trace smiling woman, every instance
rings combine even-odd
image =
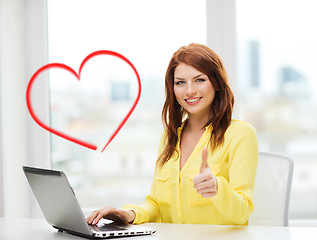
[[[220,59],[209,47],[199,44],[190,44],[190,45],[182,47],[173,54],[167,69],[165,80],[166,97],[162,114],[164,129],[159,148],[159,155],[155,169],[155,173],[150,192],[141,205],[129,204],[120,209],[105,207],[93,212],[87,219],[88,223],[95,224],[103,217],[115,220],[128,221],[137,224],[148,222],[179,223],[195,224],[248,225],[248,220],[253,208],[253,191],[257,169],[258,153],[257,137],[254,128],[248,123],[232,119],[233,95],[228,84],[226,75]],[[195,76],[206,75],[206,79],[202,81],[203,85],[197,88]],[[186,99],[201,99],[188,106]],[[121,213],[116,218],[112,218],[115,212]],[[217,91],[212,87],[212,83],[217,86]]]

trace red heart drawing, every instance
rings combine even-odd
[[[81,140],[70,136],[64,133],[52,128],[41,121],[36,115],[33,109],[31,101],[31,92],[33,84],[36,79],[40,73],[49,69],[54,68],[59,68],[67,71],[74,75],[80,82],[81,71],[87,61],[92,58],[99,55],[110,55],[121,59],[127,63],[133,70],[137,78],[138,88],[138,93],[136,98],[131,108],[124,118],[112,134],[106,144],[103,148],[101,152],[103,152],[120,130],[128,119],[134,110],[140,98],[141,92],[141,81],[138,73],[136,69],[132,63],[128,59],[122,55],[116,52],[108,50],[99,50],[101,51],[96,51],[88,55],[82,62],[79,69],[78,74],[73,69],[68,66],[64,64],[58,63],[51,63],[43,66],[34,73],[29,82],[27,87],[26,96],[26,100],[28,109],[32,117],[36,123],[46,130],[56,135],[73,142],[93,150],[97,150],[97,146],[95,145]]]

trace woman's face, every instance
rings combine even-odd
[[[180,105],[187,111],[189,115],[196,115],[199,117],[209,117],[211,106],[215,96],[215,91],[207,75],[199,71],[192,66],[184,63],[180,63],[175,69],[174,74],[174,93],[177,100]]]

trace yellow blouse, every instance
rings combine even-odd
[[[254,208],[253,203],[253,191],[256,174],[258,158],[258,146],[256,133],[254,128],[249,124],[245,122],[233,119],[225,134],[225,138],[223,146],[217,148],[211,153],[208,142],[209,141],[212,127],[208,126],[183,167],[180,172],[180,160],[179,155],[175,153],[169,161],[161,168],[157,166],[155,170],[154,177],[150,193],[146,198],[144,203],[139,206],[134,204],[125,205],[123,208],[132,210],[137,214],[133,224],[148,222],[178,223],[199,224],[215,224],[238,225],[247,225],[249,217]],[[218,183],[218,191],[216,196],[211,198],[203,198],[196,191],[193,186],[193,178],[198,175],[200,170],[202,149],[208,147],[208,164],[212,172],[216,176]],[[163,133],[159,149],[159,155],[162,151],[165,143],[165,135]],[[178,129],[178,139],[180,138],[182,127]],[[179,152],[179,141],[176,146]]]

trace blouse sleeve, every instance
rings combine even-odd
[[[218,191],[216,196],[210,199],[223,216],[234,224],[245,224],[248,220],[250,215],[253,210],[253,192],[257,168],[258,158],[258,146],[256,133],[254,128],[249,123],[241,123],[233,129],[229,153],[228,173],[229,179],[228,180],[221,176],[217,176],[218,186]]]

